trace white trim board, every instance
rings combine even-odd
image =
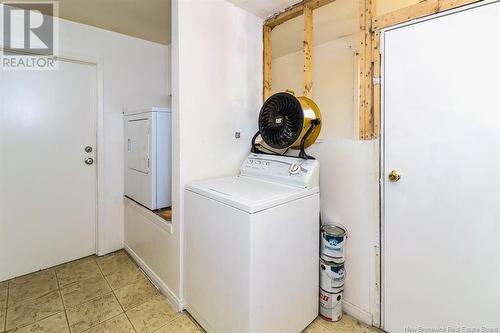
[[[368,312],[345,300],[343,300],[343,312],[364,323],[370,326],[374,325],[373,324],[373,319],[372,315]]]
[[[184,301],[176,296],[171,290],[154,272],[130,247],[126,244],[124,244],[124,249],[134,260],[149,278],[153,284],[157,287],[175,309],[180,313],[184,308]]]

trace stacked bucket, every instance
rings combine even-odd
[[[346,229],[338,225],[332,224],[324,224],[321,228],[320,253],[320,289],[319,293],[320,299],[320,316],[326,320],[331,321],[339,321],[342,317],[342,304],[345,276],[345,269],[344,265],[345,259],[344,247],[347,236]]]

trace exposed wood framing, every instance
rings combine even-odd
[[[373,38],[372,33],[372,19],[375,8],[375,0],[360,0],[360,48],[359,52],[360,66],[359,109],[359,138],[363,140],[371,139],[377,136],[374,130],[374,123],[372,77],[373,64],[372,49]]]
[[[264,102],[271,95],[272,87],[272,32],[271,34],[272,29],[268,26],[264,26],[263,29],[263,94]]]
[[[304,8],[307,7],[313,10],[335,1],[336,0],[304,0],[292,6],[287,8],[283,11],[272,16],[267,19],[264,24],[265,25],[273,28],[289,20],[299,16],[304,13]]]
[[[312,69],[313,63],[313,9],[305,5],[304,10],[304,35],[303,44],[304,66],[303,70],[304,72],[304,88],[303,95],[309,98],[312,98],[313,78],[313,73]]]
[[[373,112],[373,137],[375,138],[380,135],[381,113],[381,96],[380,73],[381,64],[380,43],[380,31],[375,31],[377,32],[372,33],[372,44],[373,76],[373,100],[372,104]]]
[[[433,14],[458,7],[477,2],[482,0],[426,0],[414,5],[410,6],[373,18],[372,30],[379,30],[389,26],[395,25],[401,23]]]
[[[370,140],[378,137],[380,133],[380,115],[381,111],[380,98],[380,29],[450,9],[477,2],[483,0],[424,0],[420,3],[376,17],[376,0],[359,0],[360,6],[360,35],[359,66],[360,70],[359,97],[359,137],[363,140]],[[304,0],[265,20],[264,26],[263,40],[264,46],[264,95],[265,100],[270,96],[272,87],[272,49],[271,32],[273,28],[289,20],[304,14],[304,95],[312,97],[312,43],[313,33],[312,28],[313,10],[330,3],[335,0]]]
[[[313,84],[312,71],[312,66],[313,60],[312,56],[313,42],[313,10],[328,4],[336,0],[304,0],[269,18],[265,21],[263,29],[263,44],[264,48],[263,53],[263,97],[265,101],[271,95],[272,89],[272,29],[277,26],[293,18],[304,15],[304,38],[303,42],[304,62],[304,95],[308,97],[312,97],[312,88]]]

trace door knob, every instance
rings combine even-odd
[[[91,157],[85,159],[85,164],[90,165],[92,165],[94,162],[93,158],[89,158]]]
[[[388,177],[390,181],[395,182],[399,181],[401,178],[401,176],[397,170],[392,170],[389,175]]]

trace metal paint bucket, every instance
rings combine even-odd
[[[327,261],[336,262],[344,262],[345,258],[344,248],[345,240],[347,236],[346,230],[344,228],[334,225],[323,225],[321,228],[321,240],[320,244],[321,250],[320,254],[321,258]]]
[[[341,320],[343,312],[342,310],[343,288],[335,288],[333,292],[328,292],[320,289],[320,301],[319,308],[320,316],[326,320],[331,321],[337,321]]]
[[[345,279],[345,270],[344,263],[338,263],[327,261],[320,259],[320,288],[324,290],[329,292],[333,292],[337,288],[343,287]]]

